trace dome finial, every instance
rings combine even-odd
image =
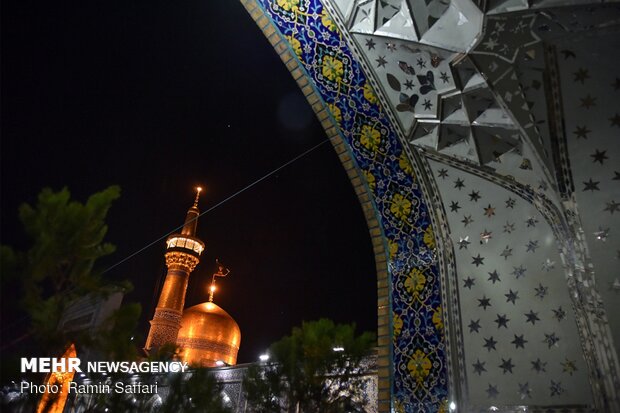
[[[227,276],[230,272],[230,270],[222,265],[219,261],[219,259],[216,259],[216,263],[218,267],[218,272],[214,273],[212,277],[212,280],[210,288],[209,298],[209,302],[213,302],[213,298],[216,287],[215,288],[216,277],[223,277]]]

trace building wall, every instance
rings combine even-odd
[[[225,405],[231,409],[233,413],[253,413],[252,406],[246,399],[242,385],[244,377],[250,364],[244,364],[236,366],[210,369],[210,374],[214,375],[217,381],[222,387],[221,395]],[[170,395],[171,388],[167,382],[167,375],[149,375],[148,380],[126,377],[121,378],[126,383],[139,382],[144,384],[158,382],[157,394],[132,396],[128,395],[121,397],[122,401],[116,400],[114,406],[126,404],[126,411],[133,411],[157,412],[159,407]],[[367,402],[365,413],[376,413],[378,404],[377,400],[378,384],[378,379],[376,371],[376,358],[372,356],[363,361],[364,368],[368,373],[359,377],[360,390],[366,398]],[[81,413],[90,411],[94,408],[98,411],[104,410],[108,396],[100,396],[93,393],[88,394],[82,394],[70,397],[64,412]],[[105,377],[94,380],[87,380],[86,383],[97,382],[101,380],[106,381]],[[85,382],[84,377],[75,377],[80,384]],[[23,409],[14,409],[15,412],[29,411],[27,407]],[[115,383],[109,377],[107,383]],[[191,372],[188,372],[186,377],[190,377]]]

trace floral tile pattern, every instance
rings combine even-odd
[[[389,245],[389,267],[392,279],[393,345],[393,395],[398,411],[437,411],[444,405],[448,395],[448,385],[440,284],[435,251],[435,240],[426,204],[416,182],[411,165],[393,128],[364,72],[319,0],[265,0],[259,2],[267,15],[286,38],[338,124],[356,162],[366,179],[380,217],[382,228]]]

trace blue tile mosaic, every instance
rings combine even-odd
[[[385,238],[389,253],[389,269],[391,278],[392,344],[392,407],[397,412],[430,412],[445,411],[448,394],[448,378],[439,271],[435,249],[435,240],[426,202],[416,182],[412,167],[395,132],[395,126],[391,124],[360,64],[354,57],[346,41],[319,0],[256,0],[258,5],[284,37],[337,124],[354,160],[366,179]]]

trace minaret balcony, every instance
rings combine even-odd
[[[166,246],[167,251],[179,251],[186,252],[198,257],[204,251],[205,245],[203,242],[196,238],[179,234],[175,234],[168,238],[166,242],[167,248]]]

